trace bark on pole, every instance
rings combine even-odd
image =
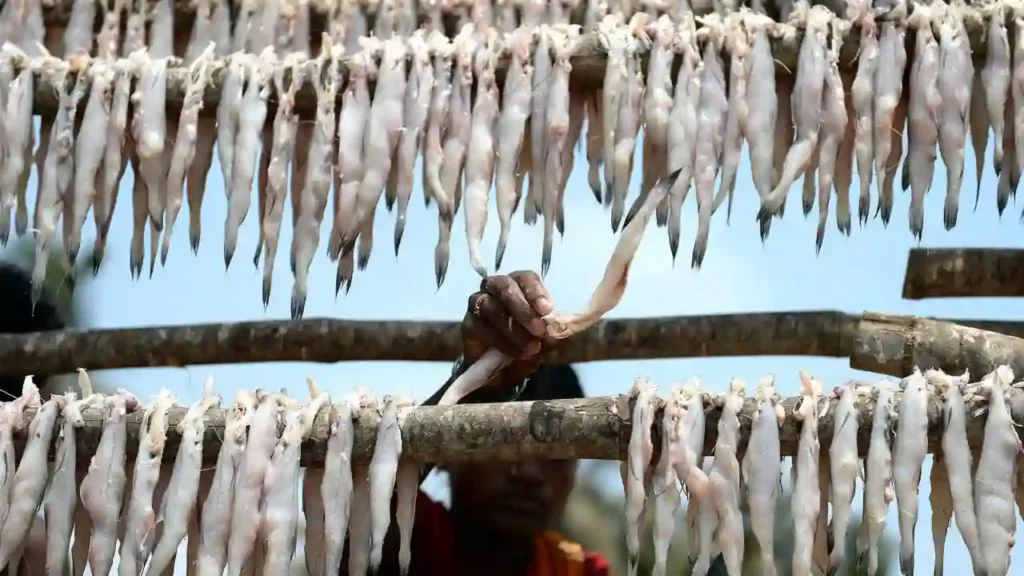
[[[601,89],[604,79],[606,50],[602,47],[597,33],[588,33],[581,37],[571,61],[572,65],[570,88],[577,91],[587,91]],[[802,29],[793,29],[789,24],[777,24],[771,35],[773,56],[781,73],[795,73],[800,43],[802,39]],[[994,2],[990,5],[957,7],[962,11],[976,62],[983,62],[987,46],[985,39],[986,16],[1002,6],[1003,2]],[[168,110],[179,110],[187,86],[188,69],[178,62],[169,66],[166,87]],[[49,79],[37,74],[35,80],[34,113],[51,114],[57,107],[56,93]],[[203,114],[214,115],[227,65],[227,60],[218,60],[212,66],[212,78],[205,93]],[[52,5],[43,9],[48,30],[59,35],[68,18],[73,0],[52,0]],[[851,27],[843,44],[839,62],[842,71],[856,72],[860,33],[859,27]],[[314,56],[319,52],[320,34],[326,27],[325,15],[331,2],[325,0],[310,2],[313,16],[311,23],[311,49]],[[177,34],[183,40],[175,43],[180,51],[184,48],[195,9],[191,0],[174,0],[176,9],[183,17],[176,20]],[[296,110],[303,115],[312,115],[315,109],[315,96],[310,82],[305,82],[297,95]],[[509,54],[505,54],[500,60],[497,73],[499,84],[502,80],[510,62]],[[840,16],[845,16],[846,2],[834,1],[826,2]],[[347,70],[347,58],[342,60],[342,77]],[[304,68],[308,78],[313,69],[311,63]],[[272,85],[270,101],[276,101]],[[455,31],[453,26],[447,32],[451,37]],[[577,23],[582,21],[582,11],[577,16]],[[339,103],[343,90],[338,90]],[[887,16],[879,16],[878,21],[884,20]],[[22,63],[14,68],[20,71]],[[37,65],[43,61],[37,58]]]
[[[915,300],[931,298],[962,297],[1024,297],[1024,250],[1010,249],[963,248],[958,249],[914,248],[909,253],[902,298]]]
[[[510,462],[528,459],[586,459],[625,460],[631,428],[631,397],[626,395],[613,396],[567,400],[419,407],[411,409],[402,424],[403,455],[422,463],[483,461],[492,462]],[[303,445],[302,466],[323,467],[329,431],[329,408],[324,408],[317,416],[310,439]],[[366,409],[357,413],[353,460],[367,463],[372,455],[378,418],[376,410]],[[76,436],[81,464],[87,465],[99,444],[103,420],[101,409],[88,407],[84,412],[85,425]],[[223,435],[225,412],[214,408],[208,414],[203,449],[204,466],[215,466]],[[800,425],[793,416],[797,398],[782,399],[787,417],[780,431],[783,456],[796,454]],[[181,438],[176,428],[187,408],[179,406],[172,409],[164,458],[165,463],[173,462]],[[929,399],[929,451],[938,448],[942,430],[940,400],[934,396]],[[709,455],[716,441],[719,411],[708,396],[705,400],[707,416],[704,454]],[[873,410],[871,400],[864,399],[858,405],[861,416],[860,447],[862,455],[866,455]],[[819,420],[821,450],[827,450],[831,442],[836,401],[825,398],[822,402],[830,402],[829,412]],[[138,411],[128,416],[128,459],[133,461],[137,453],[142,414]],[[982,446],[985,415],[972,412],[969,416],[968,441],[975,450]],[[747,399],[740,417],[742,439],[740,447],[745,447],[757,405],[753,399]],[[1010,405],[1015,421],[1024,420],[1024,392],[1013,389]],[[653,429],[653,440],[660,443],[661,410],[659,406]],[[16,434],[16,443],[21,451],[28,428]]]
[[[868,313],[861,315],[832,311],[811,311],[606,320],[564,342],[546,358],[551,362],[575,363],[596,361],[739,356],[820,356],[849,358],[851,367],[899,377],[907,376],[913,367],[940,368],[953,374],[969,367],[973,375],[987,373],[999,364],[1009,364],[1019,374],[1024,374],[1024,339],[984,330],[988,327],[1016,334],[1024,333],[1024,323],[962,320],[938,320]],[[182,326],[87,330],[74,329],[41,333],[0,335],[0,374],[11,375],[72,373],[80,367],[90,370],[148,367],[175,367],[209,364],[298,361],[319,362],[364,361],[453,361],[462,351],[459,324],[454,322],[357,321],[333,319],[307,319],[299,321],[270,321]]]

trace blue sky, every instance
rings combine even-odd
[[[703,270],[688,267],[696,223],[695,195],[689,194],[683,215],[683,236],[678,263],[671,262],[665,231],[651,222],[632,269],[628,291],[610,318],[741,312],[830,309],[973,318],[1024,319],[1024,303],[1006,299],[903,301],[900,296],[908,249],[917,244],[907,228],[908,195],[897,190],[892,221],[887,229],[875,218],[862,229],[856,222],[856,179],[853,186],[853,234],[848,239],[835,229],[834,197],[821,256],[813,250],[818,206],[807,219],[801,214],[799,181],[790,193],[785,218],[773,225],[770,238],[762,245],[755,220],[758,204],[745,157],[740,169],[731,224],[727,224],[724,209],[715,215]],[[157,265],[153,278],[132,282],[128,268],[128,248],[131,235],[131,171],[124,174],[103,270],[83,291],[89,307],[89,326],[109,328],[288,318],[292,278],[287,264],[292,226],[283,227],[270,307],[264,311],[261,301],[261,274],[250,260],[257,243],[256,201],[240,231],[235,261],[225,273],[222,252],[226,204],[219,164],[214,161],[203,206],[204,236],[197,257],[189,250],[187,210],[178,219],[166,268]],[[376,244],[367,270],[357,273],[351,293],[334,298],[335,268],[325,255],[330,216],[325,219],[321,244],[311,268],[305,317],[396,320],[458,320],[480,279],[469,265],[461,210],[455,223],[447,282],[437,291],[433,280],[433,249],[437,235],[436,213],[423,207],[419,165],[401,254],[396,258],[392,245],[393,215],[380,206],[374,228]],[[423,401],[445,380],[451,366],[437,363],[356,362],[340,364],[281,363],[128,370],[98,374],[94,378],[148,396],[168,387],[183,404],[197,399],[206,376],[213,374],[217,390],[227,399],[241,388],[286,388],[293,396],[305,395],[305,377],[313,377],[324,390],[340,395],[361,384],[378,395],[399,393]],[[697,375],[713,390],[722,392],[732,376],[752,382],[772,372],[782,395],[797,393],[797,369],[809,370],[831,387],[852,377],[871,378],[871,374],[851,370],[844,359],[802,357],[747,357],[737,358],[602,362],[578,366],[588,395],[627,393],[635,376],[649,376],[667,392],[671,383]],[[566,236],[556,237],[551,269],[545,280],[558,308],[569,311],[582,309],[599,279],[616,240],[610,229],[608,213],[594,201],[586,181],[586,161],[580,154],[565,193]],[[1001,220],[995,209],[995,174],[986,165],[979,206],[973,213],[975,178],[973,155],[968,147],[959,223],[951,233],[942,229],[942,208],[946,182],[944,165],[938,162],[932,191],[927,199],[923,247],[1019,247],[1021,207],[1011,204]],[[521,211],[516,214],[502,272],[526,268],[539,269],[542,228],[523,225]],[[926,574],[932,562],[926,462],[917,535],[917,569]],[[960,537],[953,528],[947,542],[946,568],[968,574],[971,567]],[[484,246],[491,267],[498,228],[493,198]],[[603,482],[614,494],[621,494],[621,484],[614,476]],[[82,247],[90,245],[95,233],[88,217]],[[890,509],[888,531],[896,533],[896,505]],[[639,185],[638,155],[630,199]],[[1024,552],[1017,546],[1013,564],[1024,564]],[[35,174],[30,183],[30,204],[34,205]],[[289,204],[283,222],[291,222]]]

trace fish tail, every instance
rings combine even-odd
[[[301,319],[303,317],[306,300],[306,289],[297,281],[294,286],[291,298],[290,313],[293,320]]]
[[[394,233],[394,248],[396,257],[398,256],[400,247],[404,234],[406,219],[405,215],[399,215],[396,219]]]
[[[944,212],[944,226],[947,231],[956,226],[959,208],[959,189],[953,189],[951,188],[945,197]]]
[[[495,270],[500,270],[509,235],[508,226],[503,223],[502,228],[499,233],[499,238],[497,244],[495,260]]]
[[[691,263],[691,266],[700,269],[706,252],[710,226],[710,214],[704,217],[699,217],[697,234],[695,239]],[[709,211],[710,207],[705,208]]]
[[[600,164],[592,162],[589,166],[588,175],[588,182],[593,195],[596,201],[600,204],[602,201],[602,188],[600,179],[599,168]]]
[[[914,572],[914,555],[912,551],[910,554],[905,556],[902,553],[899,558],[900,562],[901,573],[905,576],[913,576]]]

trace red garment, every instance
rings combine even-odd
[[[416,574],[455,574],[455,532],[449,511],[441,504],[434,501],[421,491],[417,500],[416,516],[412,539],[411,573]],[[610,576],[609,565],[600,554],[583,551],[581,546],[553,532],[546,532],[536,538],[534,558],[526,576]]]

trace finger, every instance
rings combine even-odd
[[[554,309],[551,297],[540,277],[533,271],[524,270],[510,273],[509,277],[513,279],[520,287],[526,299],[537,313],[542,316],[550,314]]]
[[[514,320],[536,338],[542,337],[546,332],[544,323],[527,299],[519,284],[510,276],[492,276],[484,279],[481,289],[499,299]]]
[[[540,344],[526,329],[511,316],[501,300],[486,293],[477,300],[476,307],[478,311],[477,318],[487,324],[493,330],[515,347],[513,357],[517,358],[525,354],[535,354],[539,349]]]
[[[523,349],[512,339],[507,330],[500,329],[506,322],[494,318],[507,317],[507,314],[503,314],[500,302],[490,294],[484,293],[474,293],[469,300],[470,321],[469,330],[473,339],[480,341],[489,347],[494,348],[511,357],[518,358]]]

